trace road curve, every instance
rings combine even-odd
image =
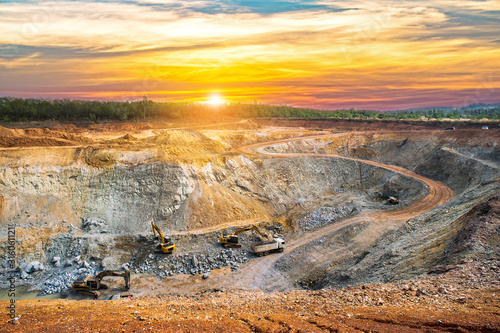
[[[265,148],[275,145],[297,141],[339,136],[346,135],[346,133],[337,133],[291,138],[253,144],[240,147],[236,151],[248,155],[278,158],[312,157],[323,158],[339,158],[377,166],[423,182],[427,188],[427,195],[420,200],[404,208],[392,210],[371,210],[363,212],[356,216],[333,224],[328,225],[306,234],[295,240],[287,240],[287,246],[284,252],[271,255],[253,260],[234,273],[231,279],[224,284],[230,287],[257,289],[272,291],[287,290],[293,287],[275,267],[275,263],[285,255],[302,246],[311,242],[315,242],[324,236],[350,225],[366,221],[371,221],[368,227],[358,239],[357,243],[348,249],[351,253],[363,251],[374,243],[379,237],[390,229],[398,228],[409,219],[431,210],[436,207],[448,201],[454,197],[454,193],[452,189],[440,182],[428,178],[401,167],[377,162],[332,154],[302,153],[274,153],[266,152]]]
[[[350,160],[383,168],[418,180],[422,182],[427,186],[429,193],[421,200],[406,208],[398,210],[387,211],[391,217],[401,216],[405,216],[409,213],[413,212],[414,216],[419,215],[436,207],[448,201],[455,196],[452,189],[440,182],[428,178],[401,167],[382,163],[374,161],[332,154],[302,153],[270,153],[265,151],[265,148],[279,144],[291,142],[329,137],[339,137],[347,133],[337,133],[335,134],[325,134],[302,137],[291,138],[253,144],[240,147],[236,151],[248,155],[267,156],[277,158],[307,157],[330,158],[336,158]],[[356,134],[362,132],[352,132],[351,134]]]

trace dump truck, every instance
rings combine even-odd
[[[252,244],[252,251],[258,256],[264,256],[272,252],[283,252],[285,245],[285,241],[281,238],[274,238],[270,241]]]

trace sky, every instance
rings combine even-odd
[[[155,101],[205,101],[254,102],[326,109],[350,109],[392,110],[424,107],[461,107],[474,103],[500,103],[500,1],[422,0],[366,0],[343,1],[322,0],[300,1],[180,0],[20,1],[0,0],[0,96],[58,99],[62,98],[131,101],[146,97]]]

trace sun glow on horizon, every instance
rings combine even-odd
[[[284,104],[325,109],[358,109],[393,110],[432,106],[460,107],[472,104],[500,102],[500,65],[493,60],[500,58],[498,38],[498,0],[472,1],[432,1],[426,0],[404,1],[388,0],[322,1],[288,0],[263,3],[235,1],[190,1],[172,0],[161,2],[151,0],[129,1],[59,1],[55,7],[48,0],[32,1],[8,0],[0,4],[0,95],[18,97],[137,100],[145,96],[160,100],[199,103],[218,109],[230,103],[253,101],[269,104]],[[38,20],[29,23],[26,18],[41,16]]]
[[[212,106],[218,106],[228,103],[218,94],[211,94],[209,98],[205,103]]]

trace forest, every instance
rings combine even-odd
[[[157,102],[150,100],[145,96],[142,100],[134,101],[99,101],[56,99],[51,100],[28,98],[0,97],[0,123],[53,120],[58,121],[126,121],[164,119],[181,119],[198,118],[202,119],[226,117],[249,118],[262,117],[285,118],[327,118],[350,119],[418,119],[423,118],[441,120],[445,118],[454,119],[500,119],[500,105],[481,105],[455,109],[441,108],[384,112],[369,110],[323,110],[303,108],[281,105],[269,105],[257,103],[229,103],[216,106],[204,103],[178,102]]]

